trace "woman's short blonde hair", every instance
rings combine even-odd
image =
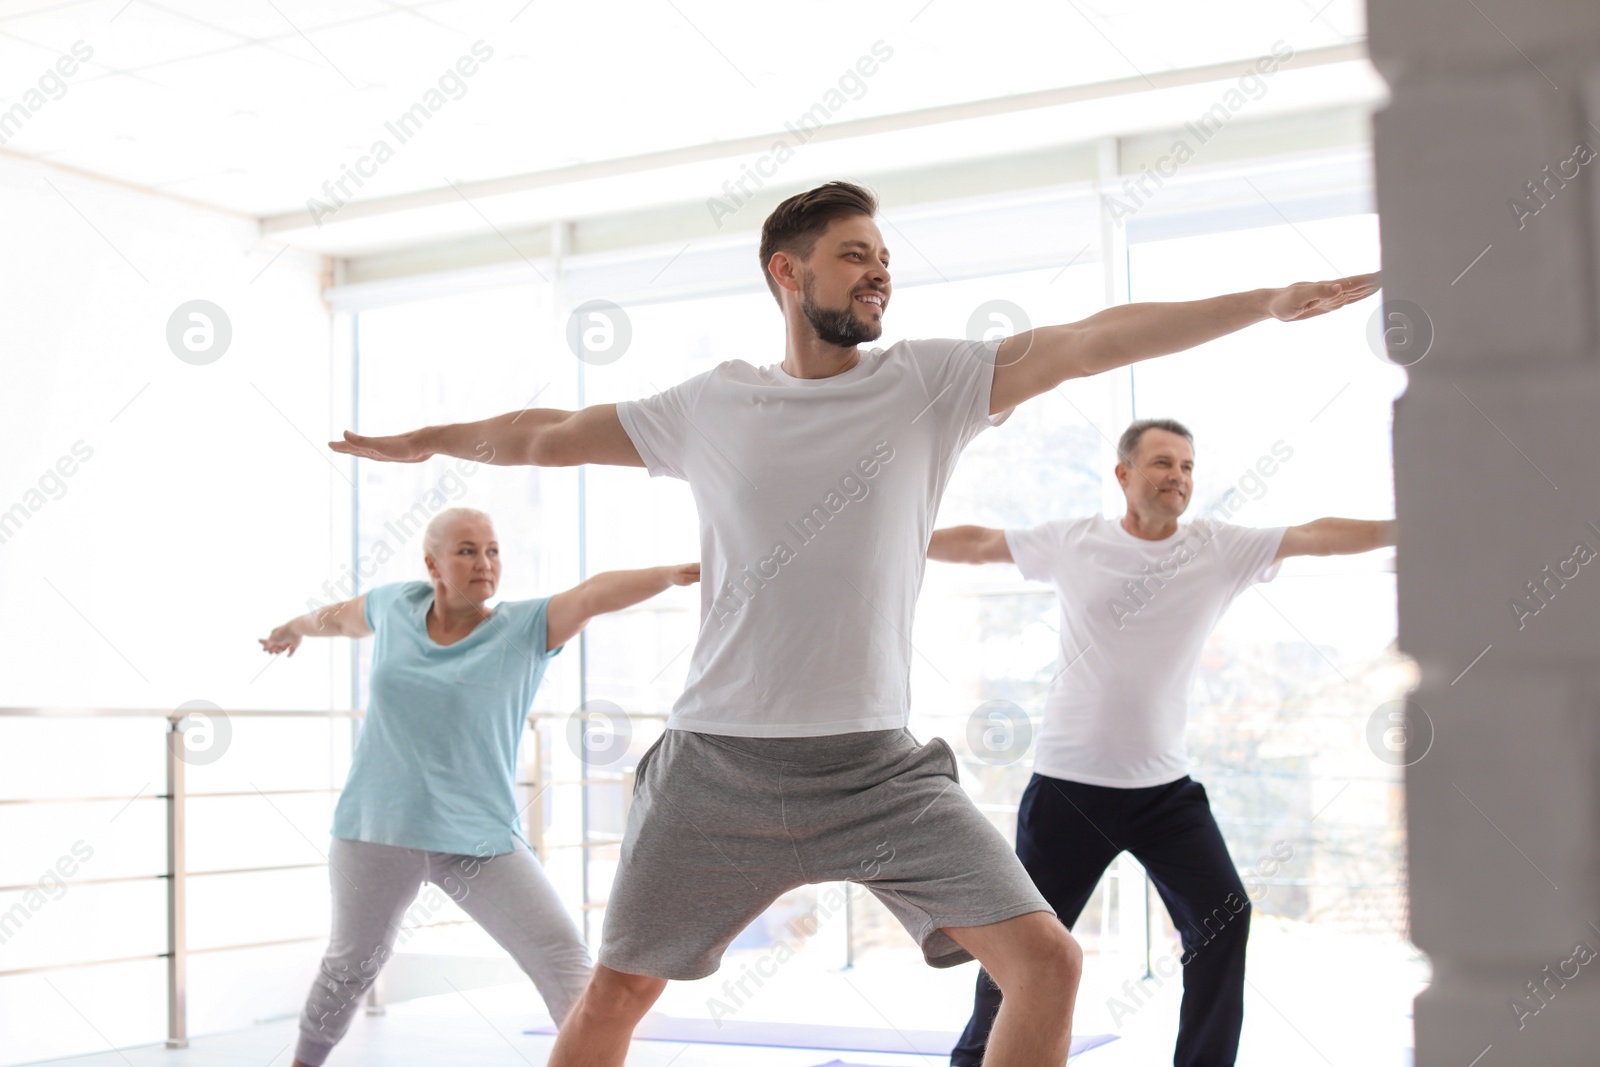
[[[492,523],[490,516],[481,510],[465,507],[451,507],[435,515],[425,530],[423,544],[425,555],[436,558],[443,547],[444,535],[450,524],[459,519],[479,520]]]

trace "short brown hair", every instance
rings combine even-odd
[[[841,181],[833,181],[784,200],[767,218],[763,225],[759,254],[763,276],[774,298],[779,299],[779,289],[768,268],[773,253],[782,251],[805,259],[813,253],[817,240],[835,218],[857,215],[876,216],[878,201],[874,194],[859,185]]]
[[[1119,462],[1131,463],[1144,433],[1148,430],[1154,429],[1161,430],[1182,436],[1193,446],[1194,438],[1189,429],[1175,419],[1164,418],[1160,419],[1143,419],[1132,422],[1124,432],[1117,446]]]

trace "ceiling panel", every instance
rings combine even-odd
[[[79,6],[91,1],[89,0],[0,0],[0,29],[8,21],[28,14],[52,9]]]
[[[240,44],[239,36],[210,28],[135,0],[119,12],[116,3],[110,1],[50,9],[6,22],[4,29],[65,53],[79,40],[93,49],[95,62],[111,68],[125,70],[135,69],[193,54]]]
[[[156,7],[229,31],[243,38],[255,40],[277,38],[311,31],[334,24],[389,14],[396,9],[381,0],[275,0],[271,2],[245,3],[214,0],[160,0],[153,4],[148,0],[137,0],[141,4]]]
[[[117,175],[127,180],[138,181],[124,170],[121,154],[124,146],[138,140],[167,139],[175,129],[205,129],[211,117],[189,99],[170,90],[123,75],[101,83],[94,92],[72,85],[60,99],[52,101],[31,119],[26,132],[29,153],[61,162],[61,153],[74,153],[76,165],[86,165],[98,160],[115,161]],[[153,124],[146,120],[150,114],[162,114],[162,122]],[[189,165],[180,155],[173,163],[180,168]]]
[[[54,48],[6,32],[6,22],[0,22],[0,71],[4,71],[4,77],[0,84],[0,100],[13,99],[36,81],[37,77],[54,64],[60,53]]]

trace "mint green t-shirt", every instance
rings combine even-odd
[[[455,854],[487,856],[508,853],[522,836],[515,791],[517,753],[529,709],[553,651],[546,652],[548,598],[502,602],[462,641],[440,647],[427,633],[426,616],[435,596],[430,581],[415,581],[380,585],[365,594],[365,617],[376,636],[369,674],[367,712],[347,781],[334,813],[333,837]]]

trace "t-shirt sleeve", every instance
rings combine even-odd
[[[696,410],[712,372],[708,371],[645,399],[621,402],[616,405],[618,418],[652,477],[669,476],[687,480],[686,462],[701,433],[696,427]]]
[[[1032,528],[1005,530],[1005,537],[1013,559],[1022,575],[1029,580],[1046,581],[1051,580],[1051,566],[1059,548],[1060,534],[1058,523],[1046,523]]]
[[[909,342],[917,371],[922,380],[926,397],[917,399],[925,406],[917,417],[936,415],[956,437],[959,446],[963,447],[980,432],[1005,421],[1013,409],[990,416],[989,411],[997,350],[1001,341],[973,341],[962,339],[934,339]]]
[[[1218,544],[1238,587],[1242,589],[1252,583],[1273,581],[1281,565],[1274,560],[1286,527],[1254,528],[1222,524],[1219,529]]]
[[[564,644],[552,649],[547,649],[548,639],[548,607],[551,599],[547,597],[539,599],[536,611],[537,618],[532,625],[532,647],[547,656],[554,656],[564,649]]]
[[[547,613],[550,597],[508,602],[505,606],[510,620],[511,637],[530,663],[538,664],[542,658],[552,656],[560,652],[564,645],[547,651],[548,635]]]
[[[399,601],[403,599],[408,592],[418,586],[428,584],[420,581],[388,583],[374,587],[364,594],[363,609],[365,620],[370,629],[376,633]]]

